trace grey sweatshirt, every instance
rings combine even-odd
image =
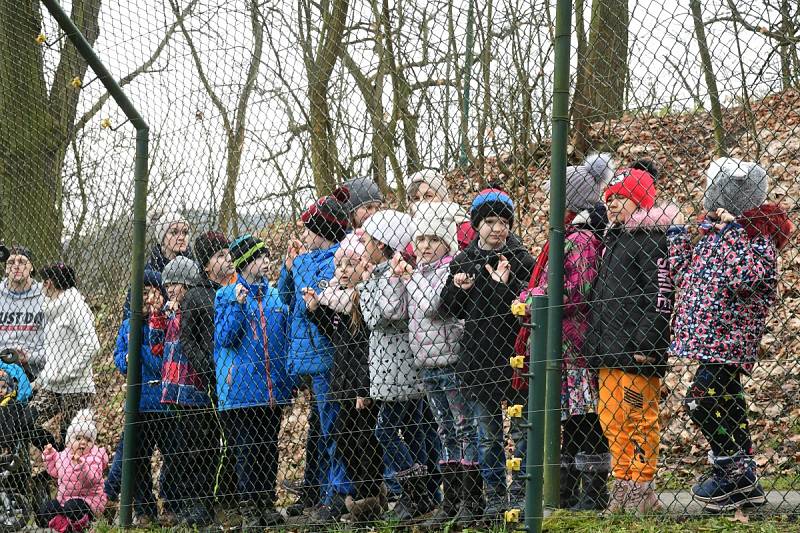
[[[45,320],[43,309],[45,298],[42,292],[41,284],[34,282],[30,289],[20,293],[11,291],[7,284],[7,280],[3,280],[0,284],[0,350],[11,348],[19,349],[27,353],[30,370],[35,378],[45,366],[44,337],[44,324]]]

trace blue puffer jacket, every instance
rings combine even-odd
[[[17,381],[17,393],[16,400],[21,403],[25,403],[32,397],[32,389],[31,384],[23,368],[16,364],[10,364],[0,361],[0,371],[7,373],[9,376]]]
[[[142,327],[142,347],[140,352],[141,362],[141,374],[142,382],[139,406],[140,412],[160,412],[166,410],[166,406],[161,403],[162,390],[161,377],[162,357],[156,355],[153,350],[163,339],[161,332],[151,334],[151,330],[146,320]],[[114,360],[117,367],[123,375],[127,375],[128,367],[127,357],[128,353],[130,326],[129,319],[125,319],[120,327],[116,341],[114,356]],[[156,337],[161,337],[157,341]],[[162,350],[164,345],[160,345]]]
[[[320,282],[326,282],[334,277],[334,255],[339,246],[337,244],[328,249],[311,251],[296,257],[293,263],[293,267],[290,272],[283,268],[278,282],[278,289],[284,301],[291,311],[291,343],[289,349],[289,368],[293,374],[300,375],[325,373],[332,367],[334,352],[333,346],[310,319],[302,295],[302,289],[308,287],[313,288],[317,293],[321,292]]]
[[[294,382],[288,374],[286,366],[287,355],[288,309],[281,301],[278,291],[265,281],[261,284],[250,285],[240,275],[237,281],[217,291],[215,302],[215,345],[214,354],[216,373],[216,386],[219,410],[287,403],[291,400]],[[246,303],[240,304],[236,299],[236,284],[243,284],[250,291]]]

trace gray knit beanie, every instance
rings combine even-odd
[[[166,265],[162,273],[162,282],[164,286],[172,284],[176,284],[191,285],[198,279],[200,271],[198,265],[190,258],[183,256],[178,256]]]
[[[600,202],[603,189],[606,183],[613,177],[614,169],[612,162],[612,154],[606,153],[590,154],[581,165],[566,167],[566,209],[576,213],[591,208]]]
[[[373,202],[379,202],[383,203],[385,199],[377,184],[369,177],[359,177],[344,182],[343,186],[349,194],[349,198],[344,204],[349,214],[362,205]]]
[[[712,162],[706,172],[707,178],[706,190],[704,197],[704,208],[708,211],[713,211],[722,208],[736,216],[762,205],[767,200],[768,178],[766,170],[755,162],[749,162],[731,158],[720,158]]]

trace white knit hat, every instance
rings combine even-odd
[[[419,202],[416,206],[413,219],[415,228],[414,235],[414,240],[423,235],[440,237],[448,246],[452,255],[458,251],[458,240],[457,235],[458,225],[467,219],[464,209],[459,204],[452,202]]]
[[[769,179],[766,170],[757,163],[744,161],[732,158],[720,158],[711,162],[706,172],[707,178],[706,190],[704,197],[704,207],[708,212],[723,208],[732,214],[738,216],[745,212],[760,206],[766,201]]]
[[[188,226],[190,225],[184,216],[177,212],[171,211],[165,213],[162,215],[152,223],[152,231],[154,240],[159,246],[162,245],[164,238],[169,230],[169,229],[173,224],[182,223]]]
[[[410,189],[412,185],[423,182],[428,184],[428,186],[436,192],[440,199],[445,200],[449,200],[450,196],[442,174],[432,169],[427,169],[413,173],[405,178],[405,183],[406,192]]]
[[[79,436],[86,436],[93,442],[97,442],[98,431],[94,421],[93,411],[87,408],[78,411],[72,420],[67,430],[66,437],[66,443],[72,442]]]
[[[364,222],[363,229],[365,233],[395,251],[404,251],[407,246],[412,242],[414,234],[414,224],[412,218],[407,214],[394,210],[383,210],[377,212],[371,216]]]

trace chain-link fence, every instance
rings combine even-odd
[[[545,507],[573,510],[625,512],[665,521],[734,513],[737,520],[798,516],[800,397],[796,337],[800,330],[795,213],[800,191],[800,6],[788,0],[739,1],[577,0],[574,4],[506,1],[408,2],[206,0],[70,1],[64,9],[150,128],[148,160],[116,94],[39,0],[0,0],[0,232],[6,276],[0,284],[0,530],[14,531],[34,523],[60,531],[81,531],[94,522],[175,526],[309,529],[411,527],[425,529],[522,527],[528,490],[528,527],[541,528],[542,474]],[[137,159],[147,177],[147,249],[134,246],[134,170]],[[571,31],[559,34],[556,7],[571,9]],[[145,259],[143,282],[132,275],[131,256]],[[568,92],[554,83],[559,67],[570,73]],[[132,398],[127,425],[123,424],[126,396]],[[568,34],[569,55],[556,51]]]

